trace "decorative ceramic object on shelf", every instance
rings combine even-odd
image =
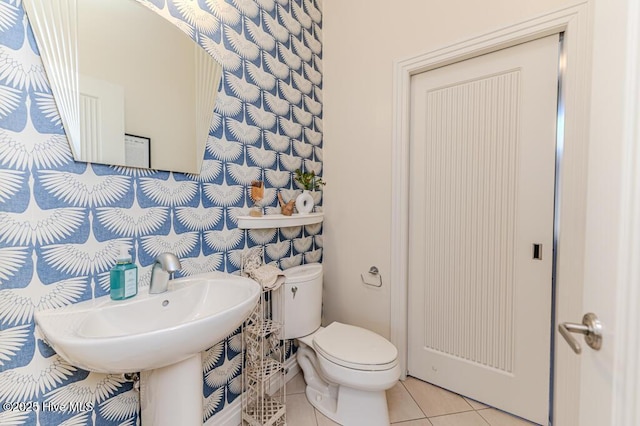
[[[314,205],[314,200],[309,191],[305,189],[301,194],[296,197],[295,202],[295,206],[299,214],[306,214],[310,213],[313,209]]]
[[[254,201],[254,205],[251,209],[250,216],[257,217],[262,217],[262,210],[259,205],[260,201],[262,201],[264,197],[264,183],[259,180],[255,180],[251,182],[251,186],[250,197]]]
[[[315,171],[307,172],[303,172],[299,169],[296,169],[294,178],[304,189],[302,193],[296,198],[295,203],[296,208],[299,214],[308,214],[313,210],[314,204],[314,200],[309,191],[314,190],[314,191],[327,184],[320,177],[315,175]]]
[[[282,193],[278,193],[278,197],[279,203],[281,207],[281,213],[285,216],[291,216],[293,212],[294,204],[294,203],[298,204],[297,203],[296,199],[293,199],[285,203],[281,194]]]

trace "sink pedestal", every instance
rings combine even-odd
[[[140,372],[140,389],[141,419],[142,425],[167,426],[201,426],[203,422],[203,378],[201,352],[185,360],[162,368]]]

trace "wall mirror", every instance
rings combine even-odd
[[[23,0],[75,160],[79,161],[199,174],[223,68],[202,48],[171,21],[137,0]]]

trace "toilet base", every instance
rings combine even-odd
[[[334,386],[335,392],[323,393],[308,386],[306,388],[306,395],[310,403],[325,416],[337,423],[344,426],[357,426],[361,425],[374,426],[389,426],[389,420],[386,396],[385,391],[368,392],[340,386]],[[330,393],[336,393],[335,397]]]
[[[374,391],[366,391],[330,383],[320,376],[320,371],[314,351],[301,342],[297,355],[297,360],[303,372],[304,379],[307,384],[305,393],[310,403],[323,414],[335,422],[345,426],[389,426],[389,420],[386,394],[384,390]]]

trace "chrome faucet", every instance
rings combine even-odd
[[[173,278],[175,271],[180,270],[181,268],[181,264],[178,258],[172,253],[165,252],[157,256],[153,264],[149,290],[149,294],[157,294],[166,292],[168,287],[169,280]]]

